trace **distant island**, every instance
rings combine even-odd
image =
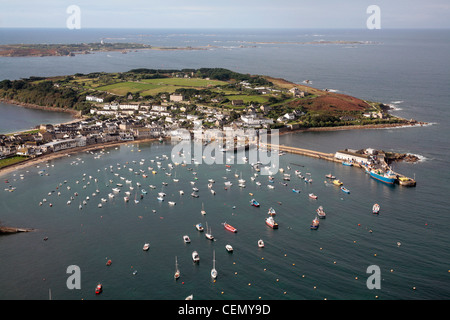
[[[99,42],[97,43],[65,44],[16,44],[0,45],[0,57],[34,57],[57,56],[73,56],[77,54],[92,54],[98,52],[102,52],[119,51],[125,54],[128,52],[140,50],[203,50],[206,48],[200,47],[195,48],[193,47],[157,47],[149,45],[137,43],[109,43]]]

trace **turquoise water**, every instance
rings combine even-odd
[[[410,189],[378,183],[359,169],[320,160],[288,154],[280,157],[280,166],[292,175],[287,187],[281,185],[282,173],[275,174],[274,189],[269,189],[267,176],[258,176],[254,182],[250,178],[255,172],[249,164],[233,165],[228,172],[224,165],[195,165],[167,167],[169,160],[162,160],[161,165],[166,171],[156,168],[157,158],[165,154],[170,158],[172,145],[148,144],[130,144],[93,153],[85,153],[52,161],[8,175],[9,183],[17,188],[14,192],[0,192],[3,224],[37,228],[36,232],[0,237],[0,267],[1,299],[47,299],[50,288],[54,299],[183,299],[191,293],[197,299],[373,299],[438,299],[448,295],[446,243],[449,239],[445,226],[439,222],[446,218],[437,212],[424,214],[422,201],[427,197],[419,187]],[[382,278],[381,290],[372,291],[366,288],[367,267],[374,264],[380,266]],[[66,268],[75,264],[81,268],[81,290],[68,290]],[[132,191],[128,204],[123,200],[128,178],[135,187],[138,181],[147,192],[137,205],[133,202],[138,188]],[[352,193],[346,195],[338,187],[324,184],[325,174],[333,172]],[[319,205],[323,206],[327,214],[316,231],[311,231],[309,227]],[[269,207],[275,207],[279,230],[268,228],[264,222]],[[210,227],[216,241],[208,240],[193,227],[199,222]],[[219,275],[215,283],[210,278],[213,249],[216,253],[216,265]],[[123,183],[122,191],[112,200],[106,196],[117,183]],[[295,177],[294,169],[310,175],[314,182],[308,183]],[[176,255],[181,272],[181,279],[173,280]],[[226,221],[238,229],[236,234],[226,231],[221,224]],[[97,297],[93,291],[98,281],[104,285],[104,293]],[[241,174],[246,181],[246,188],[239,188],[235,174]],[[374,202],[381,204],[381,214],[373,216],[371,209]],[[192,263],[191,252],[197,250],[201,260],[198,266]],[[192,181],[196,181],[199,198],[191,198]],[[208,179],[214,179],[215,196],[207,189]],[[167,194],[163,203],[156,200],[157,193],[162,191]],[[225,191],[224,177],[228,177],[234,186]],[[250,206],[249,201],[254,198],[261,203],[260,209]],[[87,195],[91,198],[81,211],[78,206]],[[191,244],[185,244],[181,238],[185,233],[191,237]],[[70,206],[66,204],[75,191],[79,194]],[[224,249],[228,242],[235,248],[232,254]],[[258,239],[265,240],[265,248],[257,248]],[[96,207],[102,198],[109,199],[101,208]],[[142,245],[150,242],[150,251],[143,252]],[[148,178],[134,174],[140,170],[146,171]],[[308,197],[310,191],[319,196],[316,201]],[[154,175],[149,172],[149,165],[159,172]],[[290,191],[294,187],[302,190],[299,194]],[[200,214],[203,202],[207,214]],[[104,265],[109,258],[113,261],[111,266]],[[172,182],[175,173],[180,182]],[[38,175],[42,169],[49,175]],[[170,206],[167,201],[175,201],[176,205]],[[48,200],[39,206],[43,198]],[[151,183],[156,189],[148,188]]]

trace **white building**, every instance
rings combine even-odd
[[[94,96],[86,96],[86,101],[91,101],[99,103],[103,103],[104,99],[103,98],[99,98]]]
[[[336,151],[335,158],[345,161],[347,161],[356,163],[369,164],[370,160],[370,158],[366,155],[352,152],[345,150],[341,150],[337,152]]]

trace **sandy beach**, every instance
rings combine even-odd
[[[106,148],[114,147],[126,144],[138,143],[142,143],[154,141],[159,140],[155,138],[150,138],[148,139],[137,140],[131,141],[117,141],[86,146],[82,147],[78,147],[65,150],[40,156],[35,158],[30,158],[22,162],[14,164],[4,167],[0,169],[0,176],[4,176],[12,173],[18,170],[22,169],[45,162],[81,152],[92,151],[101,149]]]

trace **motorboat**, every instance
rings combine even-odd
[[[149,249],[150,244],[149,243],[145,243],[143,247],[143,251],[148,251]]]
[[[199,255],[197,251],[194,251],[192,254],[192,258],[195,263],[199,262],[200,258],[199,259]]]
[[[374,214],[378,214],[380,210],[380,205],[376,203],[375,203],[372,208],[372,210]]]
[[[99,283],[96,287],[95,292],[97,294],[103,293],[102,292],[102,284]]]
[[[271,206],[268,211],[268,214],[272,216],[276,215],[276,213],[275,208],[274,210]]]
[[[206,211],[204,209],[204,205],[202,202],[202,208],[201,213],[202,215],[206,215]]]
[[[181,274],[179,268],[178,269],[177,257],[175,257],[175,268],[174,279],[177,280],[180,276]]]
[[[265,245],[263,240],[261,239],[259,240],[258,241],[258,246],[259,248],[263,248]]]
[[[317,196],[312,193],[310,193],[309,196],[309,198],[313,199],[317,199],[319,197]]]
[[[319,218],[323,218],[322,219],[326,217],[326,215],[324,211],[322,206],[320,206],[316,211]]]
[[[316,230],[319,226],[319,221],[317,217],[312,221],[312,223],[310,227],[312,230]]]
[[[236,233],[237,231],[237,229],[229,224],[225,222],[226,223],[223,223],[225,229],[231,232]]]
[[[205,231],[204,230],[204,228],[201,223],[199,223],[195,225],[196,229],[201,232]]]
[[[259,207],[261,205],[254,199],[253,198],[250,202],[251,205],[255,207]]]
[[[191,241],[188,235],[184,235],[183,237],[183,241],[186,243],[190,243]]]
[[[215,267],[215,251],[213,251],[213,268],[211,270],[211,275],[212,279],[216,279],[218,274],[218,273]]]
[[[233,252],[234,249],[233,248],[230,244],[227,244],[225,247],[228,252]]]
[[[297,189],[293,188],[292,191],[296,193],[300,193],[300,189]]]
[[[343,186],[340,188],[343,192],[344,192],[348,194],[350,193],[349,189],[348,189]]]
[[[278,222],[277,224],[271,215],[270,217],[266,218],[266,224],[273,229],[278,229]]]

